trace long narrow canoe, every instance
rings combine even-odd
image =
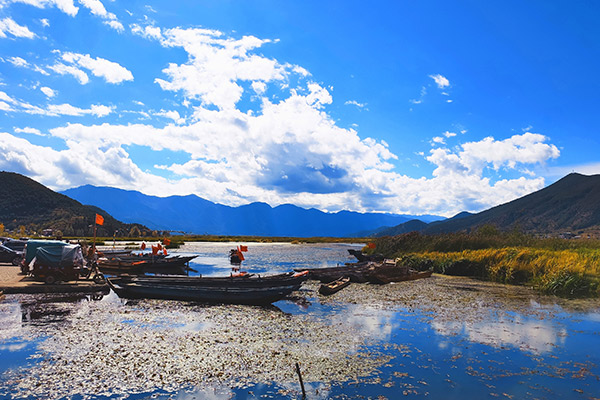
[[[120,297],[129,298],[146,298],[179,300],[209,303],[250,304],[264,305],[280,300],[299,288],[308,277],[306,273],[288,273],[269,276],[251,275],[223,277],[194,277],[172,276],[122,276],[107,279],[110,286]]]
[[[350,277],[344,277],[334,281],[326,284],[322,284],[319,289],[319,293],[323,295],[330,295],[335,293],[339,291],[348,286],[351,282]]]

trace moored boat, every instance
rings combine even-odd
[[[326,284],[322,284],[319,289],[319,293],[323,295],[330,295],[335,293],[339,291],[348,286],[351,282],[350,277],[344,277],[334,281]]]
[[[153,276],[120,276],[107,279],[110,286],[120,297],[129,298],[146,298],[180,300],[213,303],[248,304],[264,305],[280,300],[301,287],[302,283],[308,278],[306,273],[287,273],[278,275],[264,276],[249,274],[239,276],[219,277],[213,277]]]
[[[351,265],[338,266],[334,267],[315,268],[305,269],[293,269],[298,272],[303,271],[308,271],[309,279],[317,280],[323,283],[329,283],[344,277],[350,277],[351,282],[364,283],[368,281],[368,274],[374,263],[367,262],[365,263],[359,263]]]
[[[398,267],[382,267],[373,269],[369,275],[369,282],[373,283],[384,284],[395,282],[410,281],[429,277],[432,275],[432,271],[416,271]]]
[[[188,262],[197,256],[196,255],[188,256],[178,256],[136,255],[132,254],[127,256],[106,258],[102,257],[98,259],[98,266],[101,271],[105,273],[124,274],[141,274],[145,272],[152,272],[178,274],[183,274],[189,267]]]

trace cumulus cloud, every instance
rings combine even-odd
[[[99,57],[93,58],[88,54],[82,54],[66,52],[61,55],[61,59],[69,65],[60,62],[48,68],[62,75],[68,74],[73,76],[82,84],[87,84],[89,81],[89,76],[81,68],[89,70],[95,76],[104,78],[105,82],[116,84],[126,81],[131,81],[134,79],[131,72],[117,63]]]
[[[38,8],[56,7],[63,12],[73,17],[78,14],[78,7],[74,6],[73,0],[7,0],[7,2],[18,3],[22,3],[37,7]]]
[[[25,26],[19,25],[12,18],[8,17],[0,20],[0,38],[7,38],[7,33],[15,37],[33,39],[36,35],[32,32]]]
[[[490,138],[461,144],[451,149],[443,147],[446,139],[456,135],[448,130],[435,138],[436,146],[422,156],[434,166],[431,176],[409,177],[396,170],[394,164],[398,158],[384,141],[359,136],[355,129],[340,127],[327,111],[333,100],[331,88],[311,80],[309,72],[302,67],[280,62],[257,53],[261,47],[277,41],[248,36],[232,38],[218,31],[199,28],[182,29],[132,25],[131,32],[161,46],[186,51],[187,59],[167,65],[155,81],[165,92],[176,92],[185,110],[185,119],[172,103],[159,111],[134,111],[147,117],[143,124],[126,124],[113,121],[89,125],[73,122],[43,131],[65,144],[59,150],[37,145],[9,133],[0,133],[0,154],[7,154],[0,162],[0,168],[24,173],[56,189],[61,189],[88,183],[138,190],[155,195],[194,193],[215,202],[237,205],[260,200],[274,205],[289,203],[331,211],[345,209],[419,214],[428,213],[451,215],[463,210],[476,211],[520,196],[543,187],[544,179],[533,177],[510,179],[490,179],[494,171],[531,169],[559,156],[558,149],[542,134],[526,133],[501,140]],[[133,79],[132,73],[117,63],[77,53],[58,53],[61,59],[49,69],[57,73],[74,75],[81,83],[89,82],[88,72],[114,84]],[[100,118],[113,113],[114,107],[98,104],[89,107],[66,104],[35,106],[0,92],[0,110],[50,116],[67,115],[74,117],[93,116]],[[142,171],[127,152],[130,146],[142,147],[155,164],[155,170]],[[241,111],[240,99],[253,101],[252,110]],[[95,7],[102,13],[97,2],[87,2],[86,8]],[[169,170],[169,180],[160,176]],[[423,86],[421,100],[428,91]],[[277,96],[264,96],[272,90]],[[347,103],[356,106],[365,106],[357,102]],[[178,154],[175,162],[168,156]],[[23,129],[14,133],[32,133]]]
[[[155,82],[164,90],[182,92],[187,98],[200,100],[204,105],[213,105],[221,109],[233,109],[244,93],[240,82],[246,81],[251,83],[257,81],[268,83],[274,81],[282,81],[293,71],[292,66],[279,64],[276,60],[253,54],[253,50],[273,41],[267,39],[263,40],[252,36],[245,36],[239,39],[224,38],[221,32],[213,30],[197,28],[187,29],[175,28],[166,30],[159,35],[157,31],[153,37],[159,38],[162,45],[166,47],[182,47],[188,54],[188,61],[183,64],[172,63],[162,71],[168,79],[157,78]],[[136,28],[136,32],[145,35],[149,34],[148,28]]]
[[[503,167],[513,169],[519,164],[528,164],[532,165],[542,163],[548,160],[556,158],[561,154],[555,145],[544,143],[549,139],[543,135],[529,132],[522,135],[515,135],[507,139],[499,141],[491,137],[487,137],[480,141],[461,144],[461,150],[456,152],[443,148],[432,149],[427,160],[438,166],[434,172],[435,176],[459,173],[465,173],[480,176],[486,166],[498,170]]]
[[[440,74],[435,74],[437,75],[429,75],[429,77],[433,79],[438,87],[438,88],[443,89],[450,86],[450,83],[448,79]]]

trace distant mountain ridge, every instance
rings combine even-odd
[[[553,184],[538,191],[504,204],[489,209],[476,214],[472,214],[463,212],[450,219],[431,223],[414,230],[429,234],[443,233],[463,231],[471,231],[487,224],[496,226],[498,229],[506,231],[516,228],[524,232],[540,234],[553,234],[565,232],[574,232],[600,229],[600,175],[594,175],[588,176],[575,173],[571,173]],[[408,222],[377,233],[377,236],[388,236],[403,233],[407,231]]]
[[[131,191],[107,187],[85,186],[66,190],[62,193],[84,204],[92,204],[102,208],[121,220],[142,223],[152,229],[164,230],[168,229],[200,234],[310,237],[314,236],[357,237],[360,233],[372,233],[379,227],[397,225],[417,217],[391,214],[369,213],[360,213],[345,211],[334,213],[327,213],[314,209],[305,209],[289,204],[272,207],[264,203],[253,203],[237,207],[232,207],[211,202],[194,195],[161,197],[149,196],[136,191]],[[441,218],[434,216],[423,216],[429,221]]]
[[[147,230],[144,226],[133,224],[125,224],[115,219],[105,211],[97,207],[84,205],[64,195],[57,193],[37,182],[25,176],[16,173],[0,171],[0,223],[3,223],[6,230],[16,230],[21,226],[25,227],[30,234],[35,230],[39,233],[46,228],[61,232],[64,236],[87,236],[93,234],[93,228],[96,212],[104,216],[104,224],[98,227],[98,236],[112,236],[116,229],[128,234],[135,225],[138,229]]]

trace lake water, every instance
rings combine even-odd
[[[218,399],[301,398],[301,393],[294,363],[299,363],[309,399],[424,398],[592,399],[600,397],[600,306],[598,300],[569,300],[540,295],[526,288],[499,285],[462,278],[437,277],[388,285],[353,284],[332,296],[323,297],[317,294],[318,284],[310,281],[291,297],[268,307],[212,305],[156,300],[123,301],[115,295],[8,295],[0,304],[0,398],[101,399]],[[346,250],[360,245],[329,244],[305,245],[250,243],[244,264],[249,273],[281,273],[299,267],[335,266],[352,260]],[[190,243],[178,251],[200,255],[190,266],[204,275],[227,275],[230,271],[227,254],[233,243]]]

